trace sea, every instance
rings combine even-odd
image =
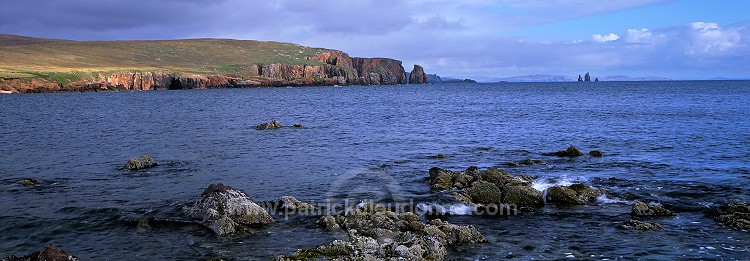
[[[443,84],[385,86],[313,87],[0,95],[0,257],[32,253],[52,243],[84,260],[204,260],[211,257],[232,260],[265,260],[346,238],[346,233],[324,231],[315,224],[320,215],[274,215],[278,223],[236,236],[220,237],[190,221],[180,210],[195,201],[209,184],[220,183],[241,189],[259,203],[288,195],[310,203],[410,203],[425,222],[435,214],[418,211],[426,208],[445,210],[438,217],[455,224],[475,226],[490,242],[449,248],[448,258],[459,260],[550,260],[565,259],[614,260],[661,259],[750,260],[750,232],[724,226],[703,214],[707,208],[730,202],[750,202],[750,81],[660,81],[642,82]],[[549,204],[535,210],[507,215],[473,215],[429,188],[429,169],[435,167],[461,172],[472,165],[482,169],[497,167],[515,175],[531,175],[536,188],[579,183],[607,190],[607,195],[582,206],[557,206]],[[664,229],[647,231],[619,229],[617,225],[630,219],[631,204],[636,200],[663,205],[679,215],[650,220],[661,224]],[[121,168],[129,158],[149,155],[161,165],[138,172]],[[605,157],[560,158],[546,154],[575,146],[584,152],[600,149]],[[289,127],[272,130],[255,130],[256,125],[274,119]],[[512,166],[507,163],[526,159],[543,160],[544,164]],[[25,178],[35,178],[40,184],[30,186],[19,184]]]

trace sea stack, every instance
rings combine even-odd
[[[424,84],[428,83],[427,76],[424,71],[423,67],[415,64],[413,70],[412,70],[410,75],[409,84]]]

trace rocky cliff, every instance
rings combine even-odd
[[[418,65],[415,64],[413,69],[410,74],[409,84],[423,84],[428,83],[427,75],[426,75],[422,66]]]
[[[234,73],[210,74],[199,74],[162,71],[132,71],[100,73],[90,79],[78,79],[63,81],[51,77],[15,78],[0,78],[0,92],[5,93],[75,92],[117,91],[225,88],[295,86],[372,85],[394,85],[407,83],[406,75],[401,61],[385,58],[353,58],[343,52],[335,50],[326,50],[305,58],[309,61],[319,62],[314,64],[263,63],[238,66]]]

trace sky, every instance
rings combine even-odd
[[[77,40],[110,40],[220,38],[290,42],[308,46],[341,50],[357,57],[386,57],[401,60],[408,72],[413,64],[422,65],[427,73],[459,78],[506,77],[542,74],[561,75],[574,78],[587,72],[598,77],[620,75],[636,77],[657,76],[675,79],[750,78],[750,0],[610,0],[469,0],[459,1],[437,0],[265,0],[261,1],[223,0],[1,0],[0,5],[0,33]]]

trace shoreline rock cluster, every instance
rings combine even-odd
[[[2,261],[80,261],[80,258],[77,257],[64,251],[53,244],[51,244],[41,251],[31,253],[21,257],[12,256],[3,258]]]
[[[280,256],[275,260],[306,260],[324,258],[339,260],[444,260],[448,247],[460,245],[483,243],[488,241],[472,226],[459,226],[437,219],[432,220],[426,223],[420,222],[419,216],[411,212],[404,213],[399,215],[381,205],[369,203],[343,216],[325,216],[320,218],[319,224],[327,230],[343,230],[347,232],[349,238],[345,240],[336,240],[329,244],[307,249],[302,249],[291,255]]]

